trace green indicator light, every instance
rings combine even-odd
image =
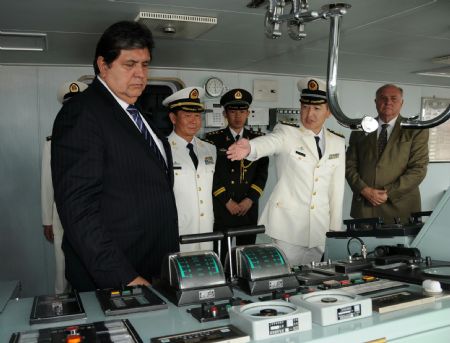
[[[244,255],[247,259],[250,265],[250,268],[252,269],[256,268],[255,267],[250,257],[249,257],[245,252]]]
[[[181,275],[182,278],[185,278],[185,274],[183,268],[183,267],[179,261],[178,262],[178,258],[177,261],[176,261],[178,265]]]
[[[279,257],[281,264],[283,265],[285,264],[284,260],[282,256],[278,250],[275,250],[276,253]]]
[[[216,261],[213,257],[212,260],[212,261],[214,265],[215,271],[217,274],[219,271],[219,269]]]

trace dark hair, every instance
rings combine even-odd
[[[96,48],[95,57],[93,63],[94,70],[96,75],[100,73],[97,63],[98,56],[102,56],[107,64],[112,63],[120,54],[121,50],[140,49],[148,48],[146,49],[151,53],[154,46],[153,36],[150,30],[145,26],[139,23],[131,21],[120,21],[107,28],[98,42]]]
[[[394,88],[395,88],[400,92],[402,97],[403,97],[403,89],[400,87],[393,84],[386,84],[377,89],[376,94],[376,98],[378,98],[378,97],[384,89],[393,87]]]

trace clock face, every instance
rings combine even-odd
[[[222,80],[216,77],[211,77],[206,81],[205,86],[205,90],[207,95],[211,97],[217,97],[221,95],[224,89],[224,85]]]

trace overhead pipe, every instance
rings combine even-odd
[[[351,6],[343,3],[331,4],[323,6],[320,12],[312,11],[308,11],[308,0],[292,0],[292,8],[290,14],[283,14],[286,3],[285,0],[270,0],[268,10],[266,13],[265,22],[266,35],[271,38],[279,38],[281,35],[281,24],[284,20],[288,22],[289,35],[293,39],[300,40],[306,37],[304,30],[304,24],[319,19],[326,19],[330,18],[330,32],[328,58],[327,83],[327,91],[328,103],[332,114],[340,124],[353,130],[362,130],[366,132],[374,132],[378,127],[378,123],[376,119],[370,116],[365,116],[362,118],[354,119],[350,118],[344,114],[339,105],[337,94],[337,77],[340,28],[342,17]],[[450,104],[441,114],[429,120],[420,120],[416,117],[403,119],[400,125],[405,128],[410,129],[421,129],[434,127],[441,124],[450,119]]]
[[[405,118],[400,124],[401,127],[408,129],[420,129],[431,128],[439,125],[450,119],[450,104],[441,114],[431,119],[427,120],[419,120],[416,118]]]
[[[328,60],[327,83],[327,92],[328,104],[331,112],[336,119],[342,126],[347,127],[353,130],[361,130],[370,133],[378,129],[378,123],[376,119],[369,116],[365,116],[361,119],[352,119],[345,115],[339,106],[337,94],[337,79],[338,61],[339,43],[340,25],[343,12],[334,11],[330,16],[330,34],[329,43]]]

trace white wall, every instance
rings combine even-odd
[[[52,247],[43,238],[40,215],[40,161],[42,146],[46,136],[51,134],[52,123],[60,106],[56,99],[57,88],[63,83],[92,73],[92,67],[18,66],[0,66],[0,178],[2,182],[0,190],[0,280],[21,279],[24,285],[24,295],[44,294],[53,290],[53,270],[54,266]],[[209,76],[219,76],[228,88],[243,87],[253,92],[253,81],[257,79],[277,80],[279,85],[278,101],[274,102],[255,101],[252,106],[265,108],[282,107],[298,107],[298,92],[296,88],[297,76],[250,74],[220,71],[174,70],[151,68],[151,77],[175,77],[181,79],[187,86],[202,85]],[[363,115],[376,115],[373,101],[375,90],[382,84],[378,83],[346,80],[339,82],[340,106],[349,117],[359,117]],[[423,209],[432,209],[450,184],[450,163],[430,164],[428,174],[421,187],[423,199]],[[401,85],[405,91],[405,103],[402,113],[407,116],[419,114],[421,96],[434,96],[442,98],[450,98],[450,88],[441,88],[406,85]],[[350,131],[342,127],[333,118],[329,120],[328,127],[349,136]],[[265,202],[276,179],[272,165],[270,171],[269,183],[262,201]],[[348,218],[351,198],[347,187],[344,204],[344,218]],[[217,102],[217,99],[209,99],[207,103]]]

